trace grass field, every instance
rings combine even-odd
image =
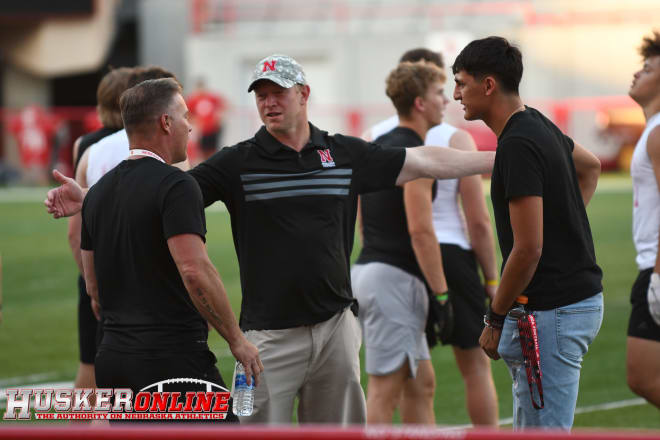
[[[0,252],[2,256],[4,304],[3,321],[0,325],[0,387],[48,381],[72,380],[76,371],[78,355],[76,325],[77,292],[75,286],[77,272],[66,242],[66,221],[50,219],[38,200],[46,195],[29,192],[23,197],[0,189]],[[636,398],[627,387],[625,379],[625,337],[629,310],[628,294],[637,272],[631,238],[631,193],[628,178],[605,176],[588,210],[593,231],[598,261],[604,271],[605,319],[600,333],[584,361],[578,408]],[[470,423],[464,406],[462,382],[449,347],[440,347],[433,350],[433,362],[436,369],[437,379],[435,410],[438,424],[457,425]],[[235,311],[240,308],[240,286],[228,215],[220,210],[207,210],[208,235],[207,240],[209,252],[227,287]],[[575,427],[634,428],[660,429],[660,413],[648,404],[615,409],[586,412],[576,416]],[[499,398],[500,418],[511,417],[511,382],[502,360],[492,364]],[[224,377],[230,378],[233,365],[228,349],[220,337],[214,334],[209,342],[219,361],[219,367]]]

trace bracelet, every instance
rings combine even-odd
[[[506,315],[502,315],[495,313],[490,306],[486,315],[484,315],[484,323],[487,327],[491,328],[502,329],[505,321]]]
[[[448,300],[448,291],[445,292],[441,294],[437,294],[435,295],[437,300],[440,301],[444,301]]]
[[[497,279],[489,279],[491,280],[486,280],[485,283],[488,286],[498,286],[499,283]]]

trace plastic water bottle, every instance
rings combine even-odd
[[[245,370],[243,366],[240,362],[236,362],[234,377],[233,402],[232,410],[235,415],[240,416],[248,416],[252,415],[254,398],[254,377],[252,377],[252,381],[250,385],[247,384],[247,380]]]
[[[509,316],[517,320],[527,315],[527,311],[525,306],[528,302],[528,298],[522,294],[521,296],[517,297],[515,302],[512,308],[508,313]]]

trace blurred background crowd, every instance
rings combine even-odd
[[[516,43],[522,49],[525,72],[521,86],[522,99],[551,117],[557,125],[600,157],[604,170],[628,170],[633,147],[645,124],[641,111],[627,95],[632,76],[642,63],[637,51],[640,39],[660,23],[660,4],[655,0],[583,0],[579,2],[566,0],[186,0],[25,0],[0,3],[0,185],[46,184],[53,166],[70,175],[73,140],[101,126],[95,109],[98,80],[112,67],[158,64],[175,73],[183,85],[196,126],[188,151],[194,164],[222,146],[250,137],[261,124],[247,89],[253,64],[271,52],[291,55],[304,66],[312,90],[309,112],[312,123],[331,132],[358,135],[373,123],[394,113],[384,92],[385,78],[402,52],[421,45],[443,53],[447,66],[470,40],[498,34]],[[496,139],[481,122],[465,122],[457,103],[451,103],[445,120],[470,132],[481,149],[495,149]],[[448,74],[447,96],[453,93],[453,77]]]

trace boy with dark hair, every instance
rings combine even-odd
[[[660,64],[660,33],[654,32],[653,37],[644,38],[640,52],[644,60],[643,68],[636,73],[628,94],[642,107],[647,122],[645,129],[635,148],[631,165],[634,195],[633,210],[633,237],[637,253],[636,261],[640,272],[632,288],[631,297],[632,309],[628,328],[627,349],[627,380],[631,389],[660,409],[660,315],[660,259],[658,259],[658,248],[660,225]]]
[[[484,121],[499,138],[491,185],[491,194],[499,242],[503,258],[501,281],[487,315],[479,344],[492,359],[504,358],[513,378],[514,428],[541,427],[571,429],[577,397],[582,359],[599,330],[603,315],[602,273],[596,262],[591,232],[585,208],[594,193],[600,171],[600,162],[595,156],[565,135],[549,120],[535,109],[523,105],[517,89],[523,72],[521,52],[504,38],[491,37],[471,42],[458,56],[453,67],[456,85],[454,96],[464,107],[464,119]],[[533,316],[537,326],[542,384],[529,383],[525,365],[527,350],[523,356],[516,317],[507,314],[516,301],[524,302],[522,295],[528,300],[526,311]],[[540,410],[533,407],[540,400]]]

